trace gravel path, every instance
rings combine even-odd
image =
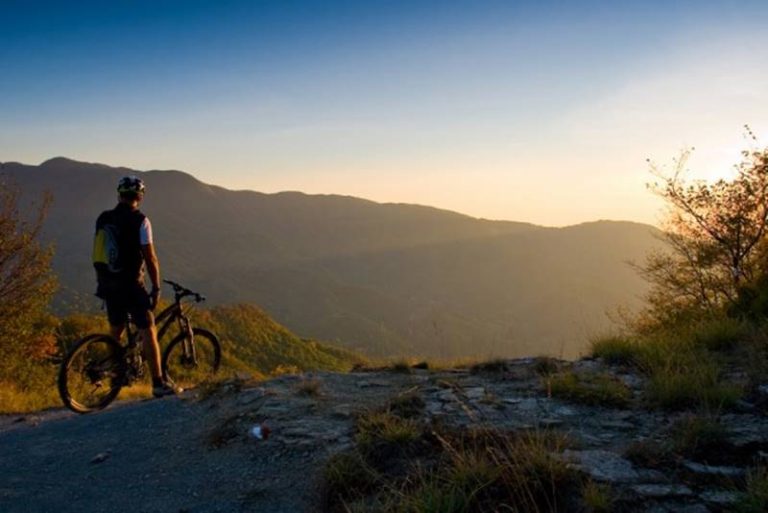
[[[557,364],[575,373],[589,376],[596,372],[606,372],[629,387],[638,407],[624,409],[578,404],[550,397],[533,359],[511,360],[504,372],[476,375],[459,370],[333,374],[321,373],[311,376],[286,376],[263,383],[225,382],[210,396],[202,399],[190,391],[178,397],[113,405],[103,412],[82,416],[61,409],[24,417],[0,417],[0,513],[71,512],[192,513],[225,512],[293,513],[320,511],[320,478],[324,464],[331,455],[353,447],[353,420],[357,412],[383,406],[392,397],[409,391],[423,398],[425,419],[462,429],[480,424],[508,431],[553,430],[566,434],[575,444],[561,456],[591,479],[608,485],[630,510],[659,513],[720,512],[739,498],[733,486],[714,476],[745,476],[749,466],[768,459],[768,418],[754,407],[752,412],[723,412],[717,419],[727,434],[727,448],[693,459],[676,458],[672,463],[648,467],[625,459],[626,449],[636,443],[666,444],[672,425],[691,416],[689,412],[658,412],[642,408],[643,378],[590,360]],[[273,434],[266,440],[257,440],[248,433],[254,425],[267,425]]]
[[[287,376],[253,388],[223,390],[216,396],[200,401],[187,392],[182,397],[118,404],[96,414],[76,415],[62,409],[25,417],[0,418],[0,510],[4,513],[111,511],[191,513],[253,511],[264,513],[316,511],[317,487],[312,478],[329,455],[351,444],[351,412],[384,400],[397,389],[408,384],[408,378],[396,375],[384,376],[378,386],[369,386],[364,377],[323,375],[318,397],[302,396],[297,390],[299,379]],[[259,441],[249,436],[249,427],[265,421],[274,431],[269,440]]]

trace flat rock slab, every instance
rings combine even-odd
[[[640,484],[638,485],[634,485],[630,488],[636,493],[644,497],[653,498],[678,497],[685,497],[693,495],[692,490],[686,486],[682,485],[656,484]]]
[[[709,504],[719,506],[727,506],[735,504],[739,499],[740,495],[738,492],[727,490],[709,490],[700,494],[701,499]]]
[[[740,477],[744,476],[746,472],[745,469],[737,467],[719,466],[715,466],[702,464],[691,461],[684,461],[683,464],[684,468],[694,473],[703,475],[729,477]]]
[[[584,472],[597,481],[612,483],[628,483],[637,481],[640,477],[630,462],[617,454],[613,452],[605,450],[590,450],[580,451],[568,450],[564,452],[564,457],[572,462],[577,469]]]

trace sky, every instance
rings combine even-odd
[[[450,1],[202,1],[194,0],[34,1],[0,0],[0,160],[36,164],[55,156],[141,169],[181,169],[207,182],[235,189],[345,194],[381,201],[427,204],[479,217],[559,226],[600,219],[617,219],[659,223],[661,203],[644,187],[652,178],[646,158],[668,169],[684,147],[696,147],[688,166],[696,178],[728,177],[746,147],[743,125],[748,124],[765,145],[768,133],[768,1]]]

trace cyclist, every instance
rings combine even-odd
[[[162,376],[160,353],[156,329],[152,312],[157,305],[160,294],[160,277],[159,264],[153,245],[151,221],[137,208],[144,197],[145,186],[142,180],[134,176],[127,176],[120,179],[118,186],[118,204],[114,209],[103,212],[96,221],[96,233],[94,243],[93,260],[97,275],[98,286],[96,295],[105,301],[112,336],[118,341],[122,336],[129,314],[136,326],[143,341],[144,356],[149,365],[153,383],[152,393],[157,398],[181,392],[171,380]],[[144,282],[144,269],[145,265],[152,284],[151,292],[147,293]]]

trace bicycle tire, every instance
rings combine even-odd
[[[201,328],[192,328],[194,344],[198,362],[194,363],[186,362],[182,342],[186,340],[186,333],[179,333],[169,344],[164,351],[162,359],[162,367],[164,375],[170,377],[175,383],[183,388],[192,388],[213,377],[219,369],[221,361],[221,348],[219,340],[213,333]]]
[[[77,413],[88,413],[102,409],[109,405],[118,395],[124,383],[125,366],[124,355],[124,349],[111,335],[101,334],[93,334],[80,339],[71,349],[61,364],[57,381],[59,394],[65,406]],[[102,378],[106,383],[103,396],[97,397],[92,404],[81,403],[80,390],[76,391],[78,387],[87,387],[90,381],[90,385],[95,390],[103,387]],[[79,364],[77,357],[84,354],[85,367],[75,368]],[[75,378],[80,378],[84,383],[79,383]]]

